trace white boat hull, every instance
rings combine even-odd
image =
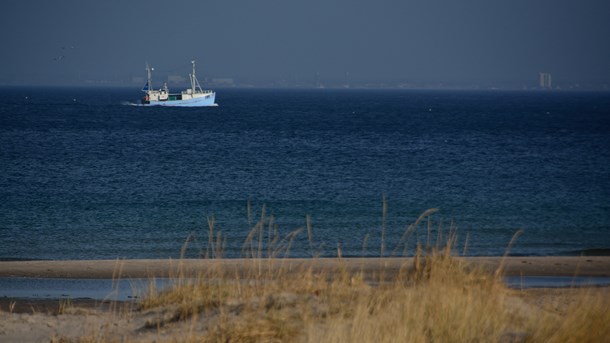
[[[204,96],[188,99],[177,100],[155,101],[151,101],[147,103],[142,104],[142,106],[154,106],[177,107],[195,107],[218,106],[215,102],[215,91]]]

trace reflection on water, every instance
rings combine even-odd
[[[44,299],[60,299],[64,298],[77,299],[116,300],[121,301],[139,299],[145,292],[153,280],[145,279],[115,280],[107,279],[65,279],[43,278],[0,278],[0,297]],[[540,276],[514,276],[503,278],[509,288],[552,288],[598,286],[610,286],[610,277],[562,277]],[[172,284],[171,279],[154,279],[156,289],[162,289]]]
[[[509,288],[551,288],[574,287],[601,286],[610,286],[610,277],[574,277],[552,276],[512,276],[503,278],[504,279]]]
[[[45,278],[0,278],[0,297],[22,298],[45,299],[60,299],[64,298],[75,299],[116,300],[120,301],[137,299],[143,295],[152,281],[147,279],[114,280],[108,279],[67,279]],[[156,289],[162,289],[169,284],[169,279],[156,279]]]

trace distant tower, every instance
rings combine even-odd
[[[539,85],[541,89],[552,89],[552,77],[550,73],[539,73]]]
[[[349,72],[346,72],[345,77],[345,88],[350,88]]]

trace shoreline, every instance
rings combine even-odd
[[[271,314],[276,318],[282,318],[282,324],[303,326],[308,317],[298,317],[302,310],[312,308],[328,312],[331,307],[340,312],[342,320],[355,308],[354,303],[367,304],[378,299],[404,302],[402,308],[432,308],[432,312],[458,308],[460,314],[471,313],[467,326],[478,318],[510,312],[515,315],[527,315],[526,321],[536,321],[548,315],[569,322],[573,312],[589,321],[607,312],[610,286],[543,288],[487,288],[488,282],[471,278],[481,274],[461,271],[457,279],[434,278],[422,281],[423,287],[393,288],[373,287],[365,282],[345,279],[336,284],[318,284],[314,281],[321,276],[341,278],[344,271],[360,273],[374,283],[383,279],[393,279],[413,265],[414,258],[326,258],[322,259],[301,259],[135,260],[25,261],[15,262],[0,262],[0,280],[12,278],[17,279],[21,290],[37,284],[43,277],[42,284],[57,284],[67,297],[56,298],[0,297],[0,340],[15,341],[31,341],[82,340],[93,336],[109,340],[160,341],[187,341],[189,337],[209,335],[208,328],[216,326],[223,310],[237,323],[251,322],[261,325],[260,319]],[[232,296],[225,299],[223,293],[207,292],[203,295],[189,294],[187,302],[161,302],[148,308],[140,306],[139,297],[127,300],[72,298],[72,290],[92,289],[89,285],[107,281],[132,282],[135,277],[198,277],[225,278],[240,285],[232,288]],[[610,256],[595,257],[454,257],[493,274],[502,265],[501,275],[526,278],[532,276],[610,278]],[[530,334],[532,329],[518,322],[512,322],[511,326],[495,334],[501,338]],[[314,324],[320,327],[335,325],[334,318],[321,311]],[[275,276],[286,277],[292,281],[278,286],[264,281]],[[455,271],[457,266],[440,264],[441,273]],[[416,322],[426,321],[426,312],[412,314]],[[263,282],[249,286],[242,277],[250,277]],[[309,268],[321,274],[300,278]],[[243,299],[235,296],[235,290],[243,288]],[[189,316],[179,317],[185,309],[179,306],[187,306]],[[78,288],[62,287],[74,282],[78,283]],[[301,284],[313,282],[316,286],[312,288]],[[378,302],[377,306],[389,307],[387,303]],[[370,309],[364,305],[365,312],[370,315]],[[382,321],[375,316],[369,320]]]
[[[283,269],[296,272],[305,268],[331,272],[339,267],[355,271],[359,270],[368,275],[383,273],[389,276],[413,265],[413,258],[311,258],[263,259],[185,259],[181,260],[165,259],[87,260],[8,261],[0,261],[0,277],[60,278],[81,279],[154,278],[175,276],[178,272],[195,275],[199,272],[221,267],[232,272],[244,273],[253,267],[263,266]],[[502,276],[517,276],[610,277],[610,256],[546,256],[542,257],[510,256],[505,258],[501,257],[454,257],[459,260],[493,273],[502,265]]]

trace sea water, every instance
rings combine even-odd
[[[343,90],[277,90],[217,89],[217,108],[150,108],[125,105],[141,96],[135,89],[99,88],[3,88],[0,93],[0,259],[82,259],[157,258],[210,256],[210,222],[224,257],[239,257],[252,249],[258,251],[258,239],[263,236],[262,253],[295,256],[371,256],[412,253],[416,243],[431,244],[451,231],[456,232],[455,252],[468,255],[502,255],[514,234],[522,230],[509,252],[514,255],[578,254],[587,249],[610,249],[610,93],[469,91]],[[405,229],[430,207],[439,210],[402,240]],[[264,232],[248,235],[264,213]],[[278,240],[269,245],[277,230]]]

